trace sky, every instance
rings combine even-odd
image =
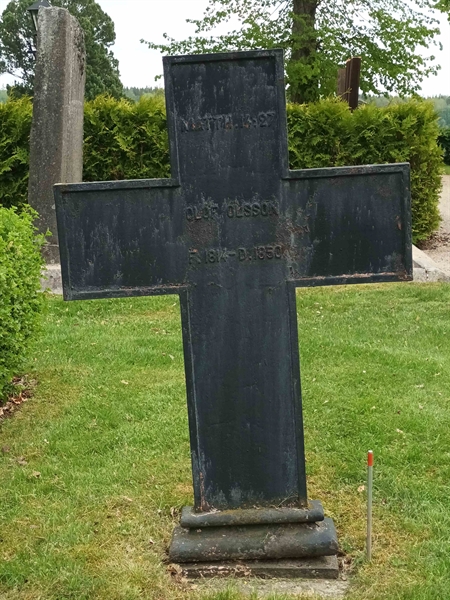
[[[176,39],[184,39],[193,33],[194,27],[186,23],[186,18],[200,18],[209,0],[97,0],[103,9],[114,21],[116,33],[116,43],[112,50],[118,60],[122,82],[127,87],[162,86],[162,80],[156,83],[154,77],[162,73],[162,62],[160,52],[150,51],[146,45],[140,43],[141,39],[159,43],[163,42],[164,31]],[[439,39],[444,48],[441,52],[436,48],[433,52],[437,57],[437,63],[443,67],[438,75],[427,79],[423,84],[422,91],[424,96],[444,94],[450,96],[450,25],[446,17],[441,17],[441,35]],[[9,75],[1,75],[0,80],[0,88],[13,81]],[[0,0],[0,14],[4,10],[9,0]]]

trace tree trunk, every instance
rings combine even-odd
[[[289,86],[289,93],[291,101],[297,103],[311,102],[318,99],[319,93],[319,77],[316,69],[317,33],[315,29],[316,13],[319,0],[292,0],[292,53],[287,67]]]

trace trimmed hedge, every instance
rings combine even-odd
[[[381,108],[371,105],[366,105],[351,113],[342,101],[328,99],[314,104],[290,106],[288,112],[289,148],[291,169],[336,166],[409,162],[411,168],[412,225],[414,242],[427,239],[439,226],[439,196],[442,184],[442,152],[437,142],[439,131],[437,115],[431,103],[413,99],[407,102],[394,104]]]
[[[83,180],[88,181],[97,181],[150,178],[162,178],[170,176],[170,169],[166,115],[163,99],[156,97],[143,97],[136,103],[104,97],[99,97],[85,105],[84,142],[84,159]]]
[[[38,330],[40,320],[39,318],[43,304],[43,295],[40,291],[40,276],[43,262],[40,251],[45,236],[36,236],[33,224],[36,213],[29,207],[25,207],[19,215],[15,207],[8,209],[0,207],[0,403],[12,378],[19,370],[30,346],[30,342]]]
[[[29,98],[25,97],[21,99],[0,104],[0,205],[5,207],[18,206],[27,202],[27,197],[29,166],[29,140],[32,116],[32,105]]]
[[[437,229],[439,222],[438,202],[441,183],[442,152],[437,143],[438,132],[437,116],[431,103],[415,100],[380,108],[373,105],[367,105],[351,113],[344,102],[334,99],[327,99],[314,104],[289,106],[287,113],[288,121],[290,162],[292,169],[304,168],[401,162],[410,162],[412,177],[411,185],[413,220],[413,238],[415,242],[426,239]],[[144,97],[137,103],[100,97],[85,105],[84,181],[95,181],[169,177],[170,168],[165,110],[163,100],[157,97]],[[23,99],[16,102],[10,101],[0,107],[0,204],[7,205],[25,203],[27,192],[28,136],[31,119],[31,102]]]

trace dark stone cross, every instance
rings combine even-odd
[[[194,490],[194,509],[183,511],[182,524],[172,543],[171,558],[183,560],[302,555],[296,543],[281,542],[284,549],[257,553],[264,541],[251,542],[247,526],[264,536],[274,524],[323,520],[319,503],[307,504],[295,291],[296,286],[305,286],[410,280],[412,271],[408,164],[289,171],[288,162],[284,76],[282,51],[273,50],[200,56],[168,57],[164,63],[172,178],[56,186],[56,202],[65,300],[164,294],[180,295]],[[253,551],[230,552],[197,533],[199,522],[209,536],[222,527],[243,531]],[[322,554],[336,552],[334,540]]]

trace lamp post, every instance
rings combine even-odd
[[[51,6],[48,0],[37,0],[37,1],[26,9],[31,14],[34,31],[33,39],[34,43],[34,48],[29,43],[29,53],[33,55],[36,59],[37,40],[38,28],[38,19],[39,9],[42,7],[47,8]]]
[[[47,8],[51,6],[48,0],[39,0],[27,8],[27,10],[31,15],[33,23],[35,34],[37,34],[38,28],[38,18],[39,8],[43,7]]]

